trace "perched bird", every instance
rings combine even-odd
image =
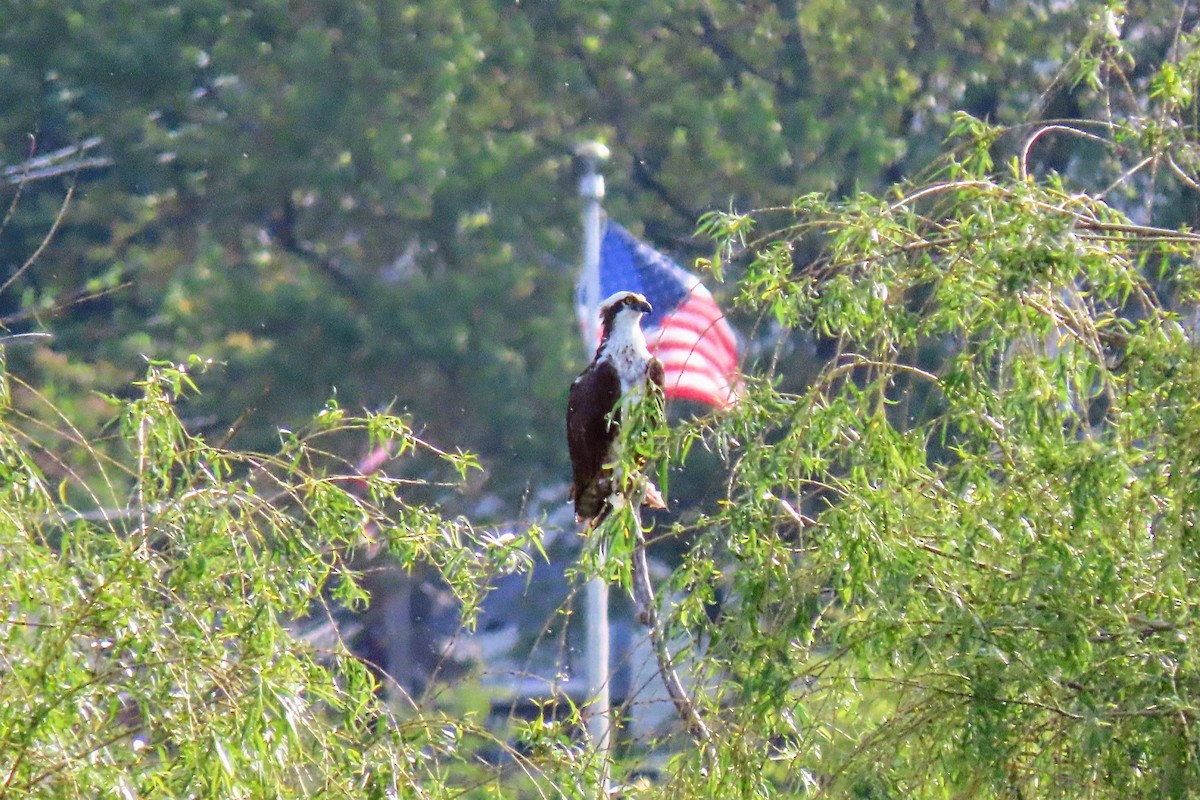
[[[642,317],[653,309],[642,294],[623,291],[612,295],[600,305],[602,326],[601,340],[592,363],[574,380],[570,388],[566,424],[573,479],[572,495],[578,521],[598,524],[612,510],[614,497],[621,492],[621,481],[614,481],[613,469],[620,456],[617,448],[623,408],[640,401],[651,391],[661,393],[664,377],[663,364],[649,352],[641,326]],[[643,502],[651,508],[665,508],[659,491],[647,482]]]

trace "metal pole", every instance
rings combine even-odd
[[[610,640],[608,610],[609,587],[604,579],[597,577],[589,580],[586,587],[586,614],[587,622],[586,669],[588,705],[587,710],[587,730],[601,757],[603,785],[607,787],[609,780],[612,720],[610,690]],[[601,201],[604,195],[604,179],[597,171],[597,162],[608,158],[608,148],[597,142],[587,142],[577,148],[576,153],[583,160],[584,170],[579,186],[583,204],[582,216],[583,230],[583,281],[596,285],[594,279],[599,268],[601,228]],[[594,337],[594,323],[591,327],[583,320],[584,335]]]
[[[588,697],[592,699],[587,708],[587,728],[590,737],[604,761],[604,778],[606,783],[608,776],[608,761],[611,743],[611,701],[609,683],[609,664],[610,658],[608,604],[608,583],[601,578],[591,578],[586,585],[587,645],[587,669]]]

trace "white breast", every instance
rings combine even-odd
[[[605,343],[601,357],[607,357],[617,370],[620,379],[622,394],[627,393],[633,388],[640,388],[644,386],[651,357],[644,335],[640,327],[640,313],[629,312],[617,314],[614,327]]]

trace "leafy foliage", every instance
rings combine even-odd
[[[784,375],[766,375],[728,417],[678,432],[681,450],[695,439],[736,452],[727,504],[696,526],[697,542],[675,577],[678,624],[704,630],[709,710],[730,738],[753,738],[760,745],[726,752],[733,766],[727,792],[763,773],[799,790],[863,796],[1187,796],[1200,777],[1192,729],[1197,711],[1195,549],[1197,415],[1194,233],[1136,224],[1111,203],[1068,187],[1055,175],[1037,181],[1019,155],[1005,177],[989,172],[994,133],[970,122],[962,130],[981,130],[937,180],[883,197],[802,198],[787,212],[796,219],[755,240],[739,299],[762,307],[779,325],[805,327],[836,343],[836,354],[803,391],[780,390]],[[726,253],[750,223],[733,214],[705,221]],[[726,599],[719,621],[703,624],[716,585]],[[801,239],[818,240],[821,256],[809,261],[796,257]],[[1144,164],[1179,157],[1157,141]]]
[[[445,796],[443,770],[460,759],[448,730],[471,730],[470,720],[446,721],[438,712],[413,708],[399,715],[383,704],[372,673],[337,639],[330,650],[316,650],[297,634],[333,600],[354,606],[366,599],[348,558],[372,525],[399,560],[436,563],[468,608],[476,606],[486,576],[506,567],[512,553],[489,546],[468,528],[405,501],[406,484],[373,475],[363,496],[351,491],[353,480],[326,472],[320,441],[338,429],[359,424],[394,438],[400,450],[428,448],[396,418],[340,419],[327,408],[305,433],[286,433],[274,455],[239,453],[211,445],[183,428],[174,406],[193,388],[191,373],[178,365],[155,364],[140,384],[141,396],[124,405],[120,427],[130,455],[92,465],[108,479],[103,496],[72,480],[51,487],[37,461],[53,455],[25,433],[26,416],[6,402],[11,389],[30,389],[4,373],[4,416],[0,430],[3,577],[0,592],[6,613],[0,640],[0,746],[4,795],[103,796],[265,796],[283,793],[428,797]],[[100,457],[68,427],[57,432],[86,458]],[[461,455],[442,454],[456,470],[470,465]],[[78,493],[87,498],[80,512],[65,498]],[[127,505],[105,506],[124,490]]]

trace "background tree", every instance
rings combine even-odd
[[[613,144],[608,211],[677,255],[702,254],[706,245],[691,238],[698,215],[712,210],[782,205],[812,190],[843,196],[919,173],[938,149],[958,109],[1001,125],[1071,115],[1095,95],[1068,72],[1109,51],[1128,47],[1139,59],[1133,66],[1114,56],[1104,62],[1143,87],[1168,48],[1181,11],[1165,3],[1130,9],[1119,40],[1085,39],[1109,6],[1102,2],[1028,7],[956,2],[931,15],[923,3],[557,3],[229,4],[192,0],[154,9],[121,0],[76,3],[25,3],[0,7],[0,162],[10,165],[99,135],[96,153],[113,165],[81,174],[72,210],[38,270],[26,271],[6,294],[1,318],[12,331],[51,329],[54,342],[13,353],[72,397],[97,386],[114,392],[141,373],[144,356],[183,359],[194,351],[221,362],[188,422],[213,433],[235,427],[249,447],[269,448],[279,424],[304,420],[335,388],[345,406],[412,410],[435,441],[452,441],[478,452],[486,470],[475,490],[498,492],[504,517],[513,515],[531,489],[560,481],[566,469],[557,423],[568,378],[584,357],[571,337],[570,290],[579,247],[570,149],[582,137],[601,137]],[[4,237],[3,262],[22,264],[56,215],[69,177],[29,185]],[[1049,136],[1032,152],[1031,165],[1087,170],[1099,153],[1084,141]],[[807,375],[810,358],[802,348],[790,367]]]

